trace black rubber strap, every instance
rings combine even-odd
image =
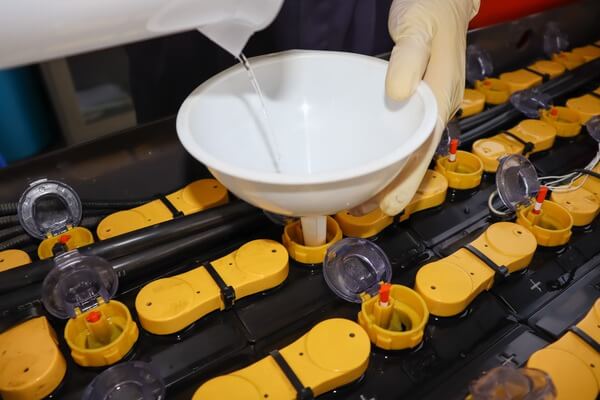
[[[162,195],[156,195],[157,199],[161,201],[168,209],[171,213],[173,217],[173,218],[177,218],[183,216],[183,212],[179,211],[169,200],[166,196]]]
[[[525,67],[524,69],[541,77],[543,82],[547,82],[550,78],[550,75],[545,73],[542,73],[528,67]]]
[[[274,350],[268,354],[275,360],[275,361],[288,380],[293,386],[297,393],[296,400],[310,400],[314,399],[314,395],[311,388],[303,386],[297,375],[294,372],[287,362],[279,352],[278,350]]]
[[[481,260],[488,266],[495,271],[497,280],[506,278],[510,274],[506,266],[499,266],[495,263],[488,257],[476,248],[470,244],[467,244],[462,247],[467,250]]]
[[[513,138],[524,145],[524,150],[523,148],[522,154],[525,155],[529,153],[534,150],[534,145],[532,142],[528,142],[524,140],[512,133],[508,131],[501,131],[500,133],[507,135]]]
[[[600,344],[596,341],[594,339],[581,329],[576,326],[571,326],[568,330],[577,336],[591,347],[598,353],[600,354]]]
[[[588,94],[598,99],[600,99],[600,94],[599,94],[594,91],[593,91],[589,93]]]
[[[236,297],[235,292],[233,287],[226,284],[222,278],[210,263],[206,263],[202,265],[207,271],[219,288],[221,293],[221,298],[224,305],[224,309],[228,309],[232,307],[235,301]]]

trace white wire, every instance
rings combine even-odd
[[[580,189],[586,182],[590,175],[575,172],[574,172],[560,176],[548,176],[540,177],[539,181],[550,189],[555,192],[568,192]],[[583,168],[586,170],[592,170],[600,161],[600,144],[597,152],[593,159]],[[583,176],[583,178],[578,184],[574,186],[575,182]],[[566,184],[565,181],[569,181]]]

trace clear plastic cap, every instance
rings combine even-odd
[[[491,370],[470,385],[469,389],[473,400],[550,400],[556,398],[556,390],[548,374],[540,370],[536,369],[524,368],[518,369],[506,366],[500,366]]]
[[[298,219],[296,218],[282,215],[263,210],[264,214],[266,215],[268,219],[277,225],[284,226]]]
[[[76,249],[54,257],[55,266],[44,279],[42,289],[42,300],[46,309],[53,315],[59,318],[65,319],[76,316],[76,308],[83,312],[98,306],[98,299],[102,298],[104,302],[108,302],[116,293],[118,286],[118,276],[110,264],[103,258],[96,256],[82,256]]]
[[[599,143],[600,143],[600,115],[593,117],[589,119],[585,125],[589,135],[595,140]]]
[[[450,144],[452,139],[460,139],[460,130],[458,122],[453,120],[448,123],[442,134],[440,141],[436,150],[436,155],[443,157],[449,155]]]
[[[341,298],[350,302],[361,303],[361,293],[367,293],[373,296],[377,294],[380,282],[390,282],[392,274],[391,264],[381,248],[369,240],[354,238],[346,238],[331,246],[327,251],[323,264],[323,272],[326,283],[335,294]]]
[[[42,179],[31,183],[20,198],[17,211],[20,223],[27,233],[32,236],[39,239],[43,239],[50,235],[54,236],[66,231],[68,226],[76,226],[81,222],[82,214],[82,205],[78,195],[71,187],[61,182],[50,180]]]
[[[138,361],[132,361],[119,364],[107,369],[95,378],[86,388],[82,398],[84,400],[161,400],[165,399],[165,386],[158,372],[154,370],[150,364]]]
[[[499,166],[497,170],[496,177],[497,192],[503,204],[510,209],[514,211],[520,205],[525,205],[530,203],[531,199],[539,190],[540,185],[538,180],[538,176],[534,166],[528,159],[521,155],[516,154],[503,157],[499,161]]]
[[[466,78],[469,83],[474,84],[474,82],[484,79],[486,77],[493,75],[493,66],[492,59],[489,53],[485,50],[476,45],[468,45],[466,52]]]
[[[513,94],[510,98],[510,102],[516,109],[529,118],[535,118],[539,117],[539,109],[549,109],[552,105],[552,98],[539,90],[534,88],[520,91]]]
[[[553,55],[561,52],[569,48],[568,36],[563,32],[561,30],[556,22],[549,22],[546,26],[543,36],[543,49],[545,54],[549,57]]]

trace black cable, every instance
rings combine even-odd
[[[102,201],[86,200],[82,201],[82,205],[84,209],[125,209],[137,207],[147,203],[155,199],[145,199],[147,200],[142,200],[106,201]]]
[[[247,236],[249,232],[256,232],[266,225],[267,221],[263,213],[257,212],[238,218],[225,224],[218,225],[208,230],[191,235],[184,235],[180,238],[171,242],[164,242],[136,253],[131,253],[111,261],[112,265],[119,277],[119,282],[130,281],[143,276],[154,275],[165,272],[165,265],[172,266],[194,257],[200,259],[207,257],[197,257],[204,253],[212,251],[216,245],[222,247],[225,243],[230,242],[235,238]],[[41,292],[42,284],[37,281],[25,286],[21,286],[12,291],[0,295],[0,317],[11,313],[18,309],[24,309],[41,300]],[[51,259],[42,265],[50,265],[49,270],[54,265]],[[28,267],[18,267],[1,273],[24,269]]]
[[[13,226],[6,228],[0,230],[0,241],[2,241],[10,239],[20,235],[25,234],[25,230],[19,225],[15,225],[17,226]]]
[[[579,173],[591,176],[595,178],[600,179],[600,173],[595,172],[591,170],[581,169],[575,169],[574,171],[575,173]]]
[[[253,214],[262,214],[261,211],[241,201],[235,201],[228,204],[190,215],[168,221],[79,248],[80,253],[90,255],[97,255],[109,260],[114,259],[138,252],[142,250],[190,236],[216,227],[234,224],[237,219]],[[41,282],[54,264],[52,259],[38,261],[33,263],[9,270],[0,272],[0,293],[6,293],[13,290],[24,287],[36,282]]]
[[[28,244],[36,240],[26,234],[22,234],[2,242],[0,242],[0,251],[11,249],[19,248],[24,245]],[[1,274],[5,272],[0,273]],[[14,268],[17,269],[19,268]],[[9,271],[4,271],[7,272]]]
[[[7,215],[5,216],[0,216],[0,227],[9,227],[19,225],[19,219],[17,215]]]
[[[17,214],[17,203],[14,203],[11,202],[7,203],[0,203],[0,216],[10,215],[14,215]]]

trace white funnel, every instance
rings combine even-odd
[[[184,102],[177,116],[177,131],[183,145],[191,155],[205,164],[216,178],[238,197],[262,209],[287,216],[314,217],[330,215],[359,205],[378,193],[401,171],[409,157],[429,136],[433,129],[437,114],[436,100],[426,83],[420,83],[415,94],[405,102],[395,103],[386,98],[384,86],[387,62],[376,58],[348,53],[316,51],[290,51],[249,60],[265,96],[266,106],[281,155],[281,173],[276,173],[266,142],[266,125],[259,101],[249,81],[245,70],[240,66],[232,67],[202,84]],[[322,243],[325,237],[325,223],[322,217],[302,220],[306,245]]]

